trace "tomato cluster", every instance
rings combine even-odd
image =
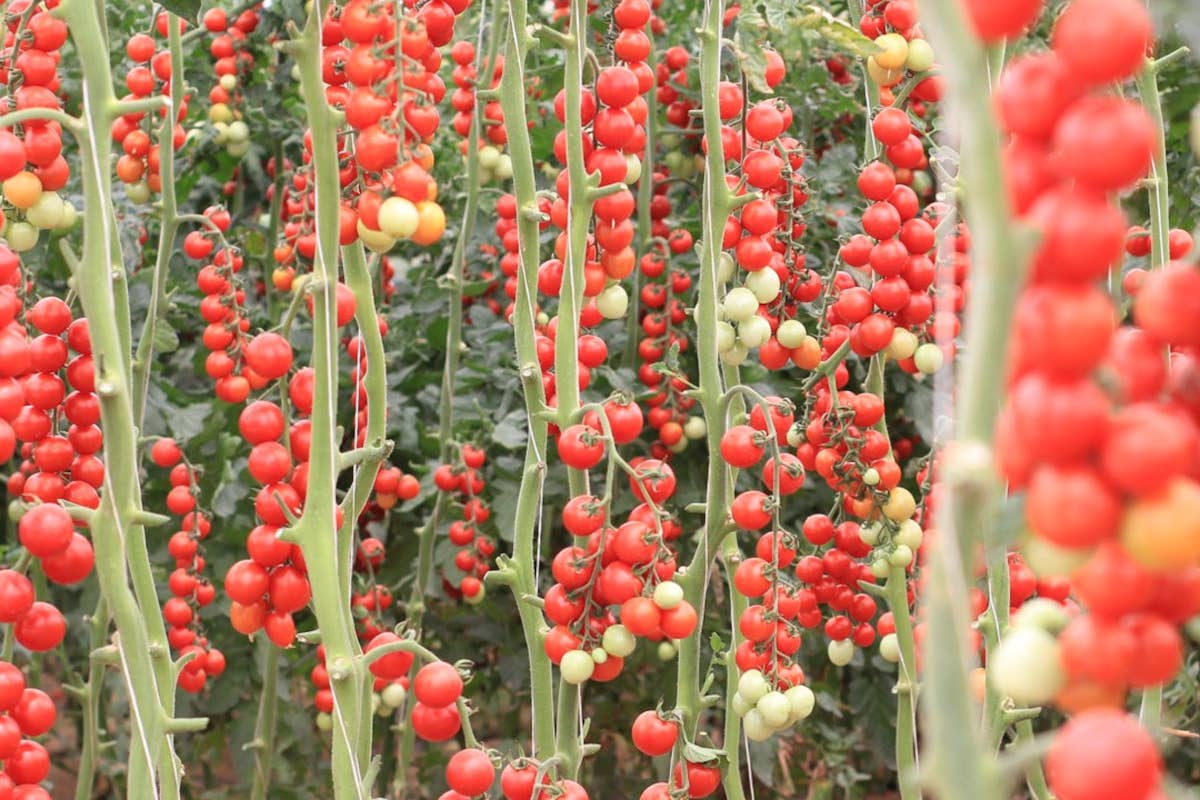
[[[439,490],[457,498],[462,507],[462,519],[451,523],[448,530],[449,542],[457,548],[453,563],[462,576],[455,579],[446,577],[447,591],[460,595],[469,603],[480,603],[485,597],[482,579],[490,569],[490,561],[496,550],[496,543],[480,531],[480,527],[490,519],[491,511],[487,501],[481,496],[486,484],[481,472],[486,460],[484,449],[465,443],[458,450],[459,464],[441,464],[434,472],[434,482]]]
[[[171,470],[170,477],[172,488],[168,493],[166,503],[170,512],[181,517],[180,528],[168,542],[168,550],[177,563],[166,584],[173,596],[164,603],[163,615],[168,627],[167,638],[171,647],[178,651],[180,659],[188,659],[179,671],[178,686],[191,693],[198,693],[204,688],[209,677],[216,678],[224,672],[226,662],[223,653],[210,645],[201,628],[198,610],[211,604],[216,596],[216,589],[203,573],[206,565],[202,543],[211,531],[211,518],[197,508],[196,471],[183,460],[182,450],[172,438],[160,438],[151,447],[151,459],[157,467]]]
[[[26,686],[26,678],[19,668],[7,661],[0,661],[0,757],[3,761],[3,771],[0,775],[0,796],[17,800],[51,800],[51,794],[39,784],[48,778],[50,767],[50,756],[45,746],[35,740],[51,730],[58,716],[54,701],[44,691]]]
[[[62,129],[58,122],[35,116],[12,128],[0,129],[0,179],[3,197],[16,218],[0,220],[5,241],[14,251],[23,252],[36,247],[41,230],[62,230],[74,225],[78,217],[76,209],[59,194],[70,178],[70,168],[63,152]],[[0,108],[3,112],[42,109],[58,111],[62,106],[59,64],[68,33],[66,24],[50,11],[58,2],[47,2],[44,7],[35,0],[11,0],[4,6],[4,46],[0,51],[0,78],[9,89]]]
[[[451,47],[450,54],[455,65],[451,76],[456,87],[450,98],[451,107],[456,111],[452,124],[455,132],[464,139],[461,148],[465,157],[468,153],[468,139],[471,135],[476,105],[476,86],[479,79],[477,61],[479,57],[473,44],[466,40],[460,40]],[[512,179],[512,158],[502,150],[508,139],[500,100],[490,98],[484,105],[482,123],[485,140],[479,143],[476,155],[480,184]],[[504,56],[496,55],[492,68],[489,89],[496,90],[500,83],[504,66]]]
[[[217,7],[207,10],[201,20],[205,30],[213,35],[209,45],[209,53],[213,60],[213,70],[218,82],[209,90],[207,118],[216,130],[216,141],[224,146],[229,155],[240,158],[249,151],[251,142],[249,126],[240,107],[245,103],[242,91],[244,83],[253,77],[255,58],[249,47],[249,36],[255,32],[260,22],[258,11],[253,8],[243,10],[232,22],[224,9]]]

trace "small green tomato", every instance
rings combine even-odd
[[[781,287],[781,281],[774,269],[764,268],[750,273],[747,277],[745,285],[755,296],[760,304],[770,303],[778,297]]]
[[[791,319],[781,322],[776,332],[776,337],[780,344],[789,350],[797,348],[803,344],[807,334],[805,326],[798,320]]]
[[[718,268],[717,273],[718,281],[723,284],[729,281],[735,272],[736,265],[732,256],[726,252],[722,252],[718,260]]]
[[[757,742],[763,742],[770,738],[774,733],[774,728],[766,723],[756,708],[750,710],[742,717],[742,727],[748,739]]]
[[[798,685],[789,688],[784,694],[791,707],[791,719],[793,723],[805,719],[810,716],[815,707],[815,696],[811,689],[804,685]]]
[[[832,664],[840,667],[849,664],[853,658],[855,649],[854,645],[849,639],[840,641],[830,641],[827,650],[828,656]]]
[[[935,373],[943,366],[944,360],[943,352],[936,344],[926,343],[917,348],[914,354],[914,361],[917,368],[921,373],[927,375]]]
[[[653,595],[653,601],[661,610],[670,610],[678,607],[682,602],[684,598],[684,591],[681,585],[673,581],[668,580],[660,583],[655,587]]]
[[[34,204],[26,210],[26,221],[38,228],[44,230],[58,228],[62,225],[62,219],[65,212],[65,203],[57,192],[47,191],[42,193]]]
[[[130,201],[136,204],[146,203],[150,199],[151,191],[145,180],[129,184],[125,184],[125,192]]]
[[[38,229],[29,223],[22,221],[15,221],[10,224],[5,232],[5,239],[12,250],[19,253],[28,251],[35,247],[38,241],[39,233]],[[150,189],[146,188],[147,195]]]
[[[767,693],[756,703],[755,707],[765,723],[775,729],[779,729],[787,724],[791,716],[791,705],[784,693],[775,689]]]
[[[888,555],[887,560],[892,566],[899,567],[906,567],[913,561],[913,551],[905,545],[897,545],[895,549]]]
[[[923,532],[921,526],[911,518],[909,518],[900,523],[898,529],[893,538],[895,543],[904,545],[915,551],[920,548],[923,541]]]
[[[573,650],[564,654],[560,666],[562,677],[565,682],[574,685],[581,685],[590,679],[595,669],[595,662],[588,652],[581,650]]]
[[[1037,627],[1020,627],[1011,629],[988,659],[988,678],[994,688],[1021,706],[1036,706],[1052,700],[1065,684],[1067,676],[1061,662],[1060,646],[1054,635]]]
[[[745,716],[746,713],[755,707],[754,704],[748,703],[742,695],[735,691],[731,704],[734,711],[738,716]]]
[[[1059,632],[1068,624],[1069,618],[1064,607],[1055,601],[1045,598],[1032,598],[1024,603],[1012,618],[1012,627],[1033,627],[1053,633]]]
[[[771,330],[770,323],[763,317],[756,315],[738,325],[738,338],[742,345],[749,349],[760,347],[771,338]]]
[[[320,731],[325,732],[332,731],[333,723],[331,715],[325,712],[319,712],[316,718],[316,726]]]
[[[731,321],[740,323],[748,320],[756,316],[760,305],[757,298],[751,290],[745,287],[737,287],[730,290],[725,296],[722,302],[726,318]]]
[[[872,547],[876,546],[879,542],[881,534],[881,527],[879,523],[871,523],[860,526],[859,531],[859,538],[866,544]]]
[[[885,579],[890,573],[890,565],[886,558],[876,558],[870,565],[870,570],[873,576],[879,579]]]
[[[718,351],[723,353],[728,351],[735,347],[737,343],[737,331],[730,322],[718,321],[716,327],[716,334]]]
[[[634,652],[637,644],[637,639],[625,626],[618,624],[608,626],[602,637],[602,644],[604,651],[613,656],[623,658]]]
[[[478,166],[490,170],[495,168],[498,164],[501,153],[499,149],[492,145],[485,145],[478,150],[477,157]]]
[[[641,160],[637,155],[630,153],[625,156],[627,170],[623,180],[624,183],[629,184],[635,183],[640,179],[642,172],[642,164]]]
[[[885,350],[887,356],[895,360],[900,360],[912,357],[918,347],[918,338],[907,329],[896,327],[893,332],[892,338]]]
[[[871,467],[864,472],[862,479],[864,484],[868,486],[874,486],[878,484],[881,478],[881,476],[875,468]]]
[[[689,417],[684,424],[684,434],[690,440],[698,440],[704,438],[707,434],[707,424],[703,417],[698,415],[694,415]]]
[[[760,670],[752,669],[742,673],[739,679],[737,690],[747,702],[755,704],[771,690],[770,684]]]
[[[493,171],[495,178],[502,181],[511,179],[513,175],[513,170],[511,156],[507,154],[501,154],[498,163]]]
[[[420,221],[420,216],[416,205],[406,198],[398,196],[392,196],[383,201],[378,210],[378,219],[379,231],[394,240],[407,239],[415,233]]]
[[[619,284],[613,284],[602,291],[596,299],[597,308],[605,319],[614,320],[623,318],[627,312],[629,300],[626,290]]]
[[[885,660],[891,663],[900,663],[901,655],[898,638],[895,633],[889,633],[881,637],[879,644],[879,652],[881,657]]]
[[[908,52],[905,64],[910,71],[917,73],[926,72],[935,64],[935,54],[933,48],[927,40],[915,38],[908,42]]]
[[[657,653],[660,660],[664,662],[670,661],[674,659],[677,653],[677,649],[673,643],[669,641],[661,641],[658,646]]]
[[[593,649],[590,653],[593,662],[598,665],[606,663],[609,657],[609,652],[601,646]]]
[[[402,684],[394,682],[387,685],[381,693],[381,698],[383,703],[393,709],[398,708],[403,705],[408,693]]]
[[[225,91],[230,92],[237,88],[237,77],[231,74],[221,75],[219,82],[221,86]]]

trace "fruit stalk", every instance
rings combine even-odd
[[[699,370],[699,401],[707,426],[708,466],[704,528],[698,550],[679,582],[685,590],[685,599],[699,611],[702,618],[711,565],[725,536],[730,490],[728,467],[719,456],[721,442],[727,423],[723,399],[724,381],[719,360],[718,323],[722,231],[731,205],[730,192],[725,182],[725,157],[722,144],[719,108],[715,102],[705,102],[703,109],[703,125],[707,146],[703,193],[698,299],[694,314],[697,328],[696,341]],[[698,625],[692,635],[679,643],[679,655],[676,706],[684,720],[685,732],[694,734],[700,709],[699,666],[703,625]],[[706,0],[702,29],[697,32],[701,43],[700,63],[701,97],[715,99],[718,95],[722,46],[722,22],[725,11],[725,0]]]
[[[552,666],[543,646],[544,619],[539,607],[528,599],[538,594],[534,576],[536,560],[542,557],[535,543],[540,521],[548,432],[545,399],[535,341],[540,216],[525,97],[525,62],[531,41],[528,28],[526,3],[507,3],[506,48],[505,67],[499,89],[500,101],[507,127],[517,210],[519,261],[513,318],[518,370],[522,381],[529,426],[529,432],[515,515],[512,558],[494,573],[510,587],[516,601],[530,663],[533,756],[544,762],[555,754],[554,694]]]
[[[102,593],[113,614],[117,629],[115,642],[130,702],[133,742],[130,749],[128,778],[131,794],[148,798],[178,799],[182,766],[174,752],[173,736],[168,726],[174,715],[175,666],[172,662],[147,550],[138,471],[138,436],[132,400],[131,354],[126,281],[112,199],[110,128],[118,109],[101,21],[105,4],[67,0],[56,11],[67,21],[83,74],[83,130],[79,137],[85,205],[82,252],[75,277],[80,300],[89,322],[107,461],[101,503],[90,526],[96,555],[96,570]]]

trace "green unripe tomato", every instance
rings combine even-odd
[[[332,730],[333,724],[331,715],[325,712],[319,712],[316,718],[316,726],[319,731],[328,732]]]
[[[1027,564],[1040,576],[1066,577],[1070,575],[1090,558],[1092,551],[1062,548],[1041,537],[1029,535],[1022,538],[1021,551]]]
[[[757,315],[760,303],[751,290],[745,287],[737,287],[730,290],[725,296],[722,303],[726,319],[739,323],[749,320]]]
[[[897,545],[895,549],[888,555],[887,560],[892,566],[899,567],[906,567],[913,561],[913,551],[908,547],[904,545]]]
[[[918,170],[913,172],[913,178],[911,187],[919,196],[923,196],[933,188],[933,182],[929,173],[923,170]]]
[[[778,297],[781,287],[781,281],[774,269],[766,268],[749,273],[744,285],[753,293],[760,304],[770,303]]]
[[[382,253],[386,252],[392,248],[395,244],[396,240],[386,233],[367,228],[360,219],[357,223],[356,228],[360,239],[367,248],[373,252]]]
[[[738,329],[738,338],[742,345],[749,349],[760,347],[771,338],[771,328],[769,322],[757,314],[749,319],[739,324]]]
[[[736,265],[734,260],[730,254],[726,252],[722,252],[718,260],[718,268],[717,272],[718,282],[722,284],[726,283],[731,279],[735,272]]]
[[[602,646],[607,653],[620,658],[624,658],[635,651],[638,639],[624,626],[619,624],[608,626],[602,637]]]
[[[827,650],[830,661],[836,666],[846,666],[853,659],[855,648],[852,642],[848,639],[840,641],[830,641]]]
[[[737,343],[737,331],[730,322],[721,321],[716,322],[717,346],[719,352],[726,352],[734,347]]]
[[[37,245],[39,234],[38,229],[26,221],[15,221],[10,224],[5,232],[4,237],[12,250],[19,253],[27,252]],[[147,195],[149,191],[147,187]]]
[[[1033,598],[1026,601],[1013,616],[1011,622],[1013,627],[1030,627],[1056,634],[1068,625],[1069,618],[1063,606],[1052,600],[1045,598]]]
[[[740,693],[735,692],[731,702],[731,705],[734,711],[739,717],[743,717],[749,711],[755,707],[754,704],[748,703]]]
[[[1191,148],[1196,157],[1200,159],[1200,103],[1191,111],[1190,138]]]
[[[926,375],[935,373],[943,366],[944,358],[942,351],[936,344],[926,343],[917,348],[913,356],[915,364],[919,372]]]
[[[885,660],[891,663],[898,663],[901,659],[901,654],[897,635],[894,633],[889,633],[881,637],[879,644],[879,652],[881,657]]]
[[[623,287],[619,284],[613,284],[602,291],[596,299],[597,308],[605,319],[614,320],[623,318],[627,312],[629,300],[628,295]]]
[[[770,685],[763,673],[757,669],[752,669],[740,674],[737,691],[749,703],[755,704],[771,690]]]
[[[673,581],[668,580],[661,583],[656,586],[653,593],[653,600],[656,606],[663,610],[670,610],[678,607],[684,601],[684,591],[681,585]]]
[[[230,92],[234,91],[237,86],[237,77],[232,74],[226,74],[221,76],[219,82],[221,86],[225,91]]]
[[[918,338],[907,329],[896,327],[893,332],[892,339],[885,349],[887,356],[895,360],[901,360],[913,356],[918,346]]]
[[[882,533],[881,525],[877,522],[873,522],[860,526],[859,531],[859,537],[863,543],[873,547],[878,544]]]
[[[923,532],[919,524],[910,518],[900,523],[898,529],[894,535],[893,540],[896,544],[906,546],[914,552],[919,549],[923,541]]]
[[[65,202],[63,209],[63,216],[59,226],[59,230],[67,230],[74,227],[77,223],[79,218],[77,209],[69,202]]]
[[[630,153],[625,156],[627,170],[623,180],[625,184],[634,184],[639,180],[642,174],[642,164],[641,160],[637,155]]]
[[[674,659],[677,653],[677,649],[673,643],[669,641],[663,641],[659,643],[657,651],[658,656],[661,661],[666,662]]]
[[[749,350],[743,343],[738,342],[730,349],[720,354],[721,360],[725,363],[731,366],[739,366],[745,362],[749,355]]]
[[[870,570],[873,576],[879,579],[887,578],[890,573],[891,566],[886,558],[877,558],[870,564]]]
[[[783,694],[791,707],[791,719],[792,723],[808,718],[815,708],[815,696],[811,689],[804,685],[789,687]]]
[[[799,320],[789,319],[780,323],[776,332],[776,337],[782,346],[790,350],[800,347],[803,343],[807,335],[806,327]]]
[[[698,415],[694,415],[689,417],[684,424],[684,434],[690,440],[699,440],[705,437],[707,433],[707,424],[703,417]]]
[[[1061,662],[1060,646],[1054,635],[1040,628],[1027,626],[1011,629],[989,657],[987,670],[990,683],[998,691],[1022,706],[1034,706],[1049,702],[1065,685],[1067,677]]]
[[[788,445],[794,448],[799,447],[806,439],[804,428],[799,424],[793,424],[787,432],[786,436]]]
[[[756,708],[748,711],[742,718],[742,727],[748,739],[757,742],[763,742],[770,738],[774,733],[774,728],[766,723]]]
[[[480,167],[491,170],[495,168],[498,164],[501,153],[499,149],[492,145],[485,145],[478,150],[477,157],[477,161]]]
[[[229,141],[235,143],[247,141],[250,135],[249,125],[241,120],[236,120],[229,123],[228,130],[228,135]]]
[[[908,42],[908,52],[905,64],[910,71],[917,73],[925,72],[932,68],[935,62],[935,55],[933,47],[925,39],[915,38]]]
[[[875,468],[871,467],[864,472],[862,479],[864,484],[868,486],[874,486],[878,484],[881,478],[881,476]]]
[[[403,685],[399,683],[390,683],[381,691],[381,700],[387,706],[393,709],[398,708],[403,705],[407,696],[407,692]]]
[[[560,664],[560,668],[563,680],[571,685],[580,685],[589,680],[594,672],[595,662],[588,652],[581,650],[573,650],[564,654]]]
[[[419,212],[415,204],[406,198],[398,196],[392,196],[383,201],[378,210],[378,217],[379,231],[393,239],[407,239],[415,233],[418,227],[420,220]]]
[[[232,157],[239,158],[245,156],[249,151],[251,143],[248,138],[243,140],[228,142],[225,146],[226,153]]]
[[[125,192],[130,201],[136,204],[142,204],[148,202],[151,195],[151,191],[145,180],[129,184],[125,184]]]
[[[65,204],[61,197],[56,192],[44,191],[37,200],[25,213],[27,222],[42,230],[52,229],[61,227],[63,216],[65,212]]]
[[[776,690],[767,693],[756,703],[755,707],[765,723],[776,730],[788,724],[792,710],[791,705],[784,693]]]
[[[606,663],[609,657],[609,652],[602,647],[598,647],[593,649],[590,654],[594,663],[598,665]]]
[[[513,170],[511,156],[507,154],[501,154],[499,161],[493,171],[495,178],[503,181],[511,179],[513,175]]]

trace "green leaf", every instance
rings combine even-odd
[[[154,348],[157,353],[164,354],[173,352],[179,347],[179,338],[174,328],[165,320],[159,320],[155,325],[154,329],[153,342]]]
[[[492,436],[495,442],[508,449],[517,449],[525,445],[527,435],[524,410],[513,413],[498,423],[493,431]]]
[[[700,746],[692,742],[687,742],[683,749],[683,757],[689,762],[699,764],[703,764],[722,759],[724,756],[724,751],[718,749]]]
[[[872,56],[882,50],[869,38],[845,21],[838,18],[826,10],[815,5],[804,6],[804,14],[792,23],[805,30],[814,31],[832,45],[847,53],[862,57]],[[772,22],[773,27],[778,23]]]
[[[167,11],[176,15],[187,21],[199,21],[200,17],[201,0],[160,0],[159,4]]]

